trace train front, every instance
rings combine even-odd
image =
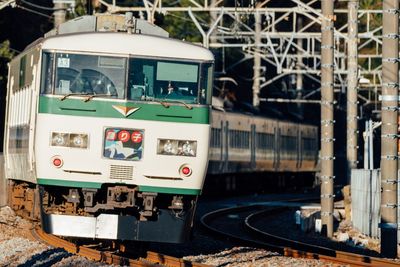
[[[41,87],[36,125],[35,149],[37,180],[41,188],[42,212],[42,224],[45,231],[56,235],[77,237],[167,242],[177,243],[186,241],[191,230],[197,197],[201,192],[207,168],[210,133],[210,105],[212,89],[213,57],[209,51],[201,47],[171,39],[136,34],[116,33],[88,33],[51,37],[44,41],[42,47]]]

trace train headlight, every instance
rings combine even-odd
[[[178,141],[176,140],[172,140],[158,139],[158,145],[157,152],[158,154],[169,155],[177,155],[178,151]]]
[[[59,133],[53,132],[52,135],[51,145],[54,146],[68,146],[69,144],[69,134],[65,133]]]
[[[51,146],[74,147],[72,148],[87,148],[88,146],[88,135],[86,134],[67,133],[63,133],[53,132],[51,136]]]
[[[165,155],[169,155],[188,156],[194,157],[196,156],[197,146],[197,141],[180,140],[164,139],[158,139],[157,154]]]
[[[192,156],[192,157],[196,156],[197,144],[197,142],[195,141],[180,141],[178,146],[179,148],[181,153],[179,154],[186,156]]]
[[[70,145],[71,147],[82,148],[87,148],[88,142],[88,135],[84,134],[70,134]]]

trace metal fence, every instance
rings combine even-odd
[[[381,193],[380,191],[381,173],[379,169],[370,170],[360,169],[353,169],[351,175],[352,220],[353,226],[365,234],[371,237],[378,238],[380,237],[380,230],[378,226],[380,222],[380,197]],[[398,191],[398,204],[400,204],[400,199],[399,188]],[[398,221],[400,218],[400,209],[398,209]],[[398,231],[398,240],[400,240],[400,231]]]
[[[7,202],[6,183],[4,169],[4,159],[3,154],[0,153],[0,207],[5,206]]]

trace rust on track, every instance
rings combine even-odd
[[[141,267],[166,266],[171,267],[209,267],[210,265],[201,264],[201,263],[192,262],[178,258],[161,254],[156,252],[147,251],[145,258],[132,259],[122,256],[117,255],[107,251],[99,251],[95,249],[77,245],[68,241],[53,235],[45,233],[40,227],[33,228],[33,235],[37,238],[52,246],[62,248],[71,253],[79,255],[94,261],[103,262],[107,264],[115,264],[124,266]]]
[[[209,230],[221,236],[226,236],[233,240],[243,241],[247,244],[265,248],[279,253],[284,256],[296,258],[303,258],[320,260],[324,261],[328,261],[332,263],[343,264],[353,266],[385,267],[399,267],[400,263],[386,259],[373,257],[335,250],[335,251],[327,248],[319,247],[323,250],[329,250],[330,252],[334,252],[332,257],[332,253],[325,255],[322,253],[311,252],[313,246],[308,246],[310,250],[307,249],[307,244],[302,243],[304,246],[304,250],[290,248],[292,243],[301,243],[301,242],[279,237],[271,234],[263,232],[260,230],[256,231],[258,236],[265,236],[264,241],[262,242],[258,240],[244,238],[218,229],[210,225],[213,220],[217,220],[218,217],[237,212],[249,211],[253,209],[257,211],[255,214],[259,214],[268,212],[275,209],[269,209],[259,212],[260,206],[258,205],[249,206],[243,205],[245,206],[238,206],[231,208],[226,208],[214,211],[204,215],[201,219],[201,223]],[[277,239],[280,239],[281,243],[285,243],[285,245],[275,245]]]

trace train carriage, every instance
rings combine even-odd
[[[257,172],[294,173],[314,173],[317,171],[318,153],[318,127],[310,125],[278,120],[271,118],[260,117],[238,113],[213,110],[212,115],[212,129],[210,149],[210,161],[208,171],[211,174],[227,174]]]
[[[81,18],[67,23],[31,45],[10,63],[5,136],[5,155],[6,177],[9,181],[9,200],[11,207],[34,216],[40,211],[43,227],[46,232],[63,236],[112,239],[168,242],[184,242],[190,233],[197,197],[201,192],[207,168],[210,136],[210,108],[213,73],[213,55],[207,49],[188,43],[168,38],[164,31],[139,20],[127,25],[123,16],[98,15]]]

